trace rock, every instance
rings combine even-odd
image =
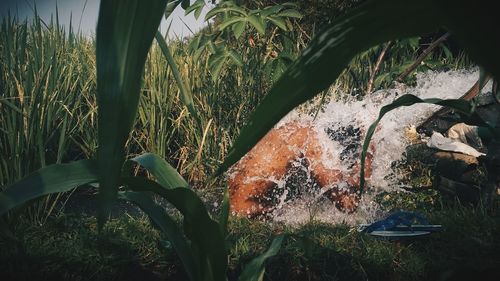
[[[462,203],[467,203],[475,205],[479,203],[480,198],[481,190],[478,186],[473,185],[469,185],[461,182],[455,181],[445,177],[437,175],[435,179],[434,184],[435,188],[439,190],[443,194],[453,197],[456,197]]]
[[[469,172],[477,168],[479,163],[477,158],[469,155],[458,153],[452,152],[441,151],[434,153],[434,157],[436,157],[437,161],[435,169],[437,174],[453,180],[463,181],[462,177]]]

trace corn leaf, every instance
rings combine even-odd
[[[144,178],[132,177],[122,179],[124,185],[134,191],[144,191],[153,192],[163,197],[175,207],[184,217],[184,229],[185,235],[191,240],[191,247],[200,266],[201,276],[206,280],[218,281],[219,280],[226,280],[225,274],[227,266],[227,259],[225,247],[224,236],[218,223],[211,218],[206,209],[203,202],[192,189],[184,188],[178,188],[168,189],[155,182]]]
[[[141,82],[146,56],[151,45],[166,5],[166,0],[153,0],[146,3],[139,0],[122,1],[118,0],[101,0],[97,28],[96,41],[97,88],[98,112],[98,148],[97,155],[100,173],[99,206],[99,224],[101,228],[116,197],[121,170],[125,155],[124,145],[128,138],[136,116],[140,91]]]
[[[185,15],[187,15],[194,11],[195,11],[195,17],[197,20],[202,10],[205,5],[205,1],[203,0],[197,0],[197,1],[192,4],[192,5],[185,9]]]
[[[161,206],[155,203],[150,194],[142,192],[120,192],[118,197],[132,202],[148,215],[154,226],[160,230],[165,234],[180,258],[188,275],[191,280],[201,280],[200,272],[191,248],[177,224]]]
[[[264,276],[265,268],[265,263],[267,259],[276,255],[279,251],[282,243],[286,235],[281,234],[274,238],[268,250],[259,256],[255,258],[246,265],[243,271],[238,280],[241,281],[262,281]]]
[[[38,170],[19,181],[9,186],[0,193],[0,216],[12,209],[18,207],[31,200],[50,194],[64,192],[68,191],[82,185],[98,181],[98,175],[97,162],[94,160],[81,160],[65,164],[56,164],[48,166]]]
[[[189,187],[188,183],[184,179],[171,165],[158,155],[151,153],[146,153],[139,156],[133,158],[128,161],[137,163],[151,173],[155,178],[163,187],[168,188],[185,187]]]

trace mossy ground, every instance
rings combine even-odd
[[[243,267],[249,260],[265,250],[275,234],[284,232],[290,234],[278,256],[271,259],[267,266],[265,280],[452,280],[466,276],[486,278],[493,274],[500,275],[500,215],[497,211],[487,212],[481,207],[466,207],[455,202],[426,213],[431,222],[442,224],[444,231],[419,240],[400,242],[382,241],[357,232],[350,226],[343,224],[333,225],[313,222],[294,228],[278,224],[269,225],[263,222],[232,218],[229,225],[228,246],[230,250],[228,280],[236,280]],[[186,280],[181,263],[162,235],[152,228],[145,217],[124,216],[111,220],[99,235],[97,229],[97,223],[94,217],[67,214],[51,218],[43,225],[36,225],[22,220],[15,225],[14,233],[20,242],[2,240],[0,258],[0,270],[3,280]]]

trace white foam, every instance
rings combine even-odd
[[[393,172],[390,164],[401,158],[406,147],[409,143],[405,136],[405,128],[411,125],[417,125],[440,107],[432,105],[418,104],[410,107],[399,108],[387,114],[382,120],[379,131],[376,132],[372,141],[376,149],[372,167],[373,171],[370,181],[371,194],[364,196],[358,209],[354,214],[346,214],[337,210],[332,204],[319,193],[303,195],[299,198],[285,202],[286,193],[280,195],[278,207],[272,214],[272,220],[292,224],[299,224],[304,223],[312,219],[332,223],[344,222],[349,223],[364,223],[379,215],[380,210],[373,200],[374,193],[382,191],[391,191],[400,189],[397,178],[386,179],[386,176]],[[326,105],[316,118],[303,114],[296,110],[287,115],[277,126],[282,126],[291,121],[306,122],[310,123],[318,133],[325,153],[321,163],[327,166],[340,168],[344,172],[349,170],[348,164],[339,167],[339,153],[342,149],[338,142],[332,141],[324,131],[328,128],[346,126],[350,124],[366,129],[374,122],[382,106],[388,104],[403,94],[412,94],[422,98],[457,98],[464,94],[475,82],[479,76],[479,71],[475,70],[467,70],[440,72],[428,72],[417,75],[417,83],[415,87],[407,87],[400,85],[394,89],[377,91],[362,101],[351,101],[347,102],[333,101]],[[284,180],[276,180],[280,189],[284,186]]]

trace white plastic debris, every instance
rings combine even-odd
[[[449,138],[445,137],[440,133],[434,131],[430,139],[427,143],[427,147],[436,148],[441,150],[448,151],[457,152],[477,157],[481,156],[485,154],[478,151],[472,147],[466,144],[456,140]]]

